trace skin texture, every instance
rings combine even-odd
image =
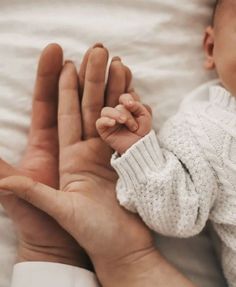
[[[76,70],[73,63],[67,62],[64,66],[59,81],[58,129],[59,141],[59,162],[60,190],[49,186],[32,178],[19,175],[7,170],[0,181],[0,189],[8,192],[12,191],[17,196],[51,216],[86,250],[93,263],[99,279],[104,287],[133,286],[194,286],[163,259],[154,247],[153,240],[150,232],[137,215],[129,213],[120,206],[116,200],[115,191],[116,174],[112,169],[109,162],[112,151],[101,139],[98,135],[95,124],[104,105],[109,106],[116,106],[120,95],[124,93],[129,85],[130,73],[119,60],[114,62],[110,70],[108,87],[105,92],[105,70],[108,58],[108,51],[103,48],[96,48],[89,53],[84,76],[84,88],[79,87],[80,80],[78,80]],[[38,236],[38,232],[30,236]],[[1,170],[7,169],[5,165]]]
[[[236,96],[236,84],[235,80],[236,72],[236,36],[236,19],[235,21],[236,2],[233,0],[222,1],[219,8],[217,8],[214,21],[214,25],[207,27],[205,34],[204,41],[204,48],[206,56],[205,65],[204,63],[205,68],[210,70],[215,69],[220,79],[222,84],[232,95]]]
[[[54,188],[59,188],[58,156],[57,121],[58,82],[62,66],[62,50],[57,44],[52,44],[44,49],[40,58],[38,68],[35,85],[32,108],[32,118],[27,148],[21,162],[18,167],[13,167],[9,165],[2,160],[0,162],[0,178],[15,174],[27,176],[35,180],[48,185]],[[19,240],[19,244],[18,261],[33,260],[33,256],[46,261],[51,261],[58,260],[65,263],[82,266],[88,266],[86,257],[82,258],[80,249],[72,237],[67,233],[50,217],[24,201],[13,195],[0,196],[0,201],[17,228]]]
[[[96,123],[97,129],[100,136],[109,146],[120,154],[122,154],[134,144],[151,131],[152,125],[152,118],[151,113],[149,108],[141,103],[137,98],[136,94],[127,93],[120,96],[119,100],[119,104],[114,108],[110,107],[106,107],[102,109],[101,116]]]
[[[27,176],[34,180],[58,189],[66,177],[65,174],[68,170],[65,166],[67,162],[67,150],[62,148],[60,164],[59,169],[59,153],[58,130],[58,86],[59,78],[62,68],[62,48],[55,44],[52,44],[44,49],[40,58],[38,68],[33,99],[32,118],[27,148],[19,167],[12,167],[2,160],[0,162],[0,178],[15,174]],[[66,232],[50,217],[36,208],[15,196],[7,194],[0,197],[1,203],[14,223],[18,231],[19,242],[18,261],[41,261],[59,262],[91,269],[91,265],[89,260],[83,251],[71,236]],[[125,85],[129,85],[131,78],[130,71],[119,61],[115,61],[111,63],[110,75],[111,83],[117,81],[117,77],[123,77],[124,81],[124,86],[122,92],[124,92]],[[91,48],[87,52],[82,62],[79,74],[80,91],[83,95],[84,85],[84,80],[90,53],[98,51]],[[60,122],[66,121],[64,117]],[[59,176],[62,179],[60,184]],[[75,75],[75,67],[73,71]]]

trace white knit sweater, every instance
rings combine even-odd
[[[114,154],[111,162],[119,176],[117,187],[117,195],[121,205],[132,211],[137,212],[148,226],[157,232],[167,236],[180,237],[189,237],[198,234],[204,227],[209,218],[212,222],[215,229],[222,241],[222,261],[224,272],[230,286],[236,286],[236,98],[232,97],[225,89],[219,86],[210,87],[210,93],[199,93],[199,97],[193,101],[188,100],[183,103],[178,113],[165,124],[157,138],[153,131],[134,145],[124,154],[120,157]]]

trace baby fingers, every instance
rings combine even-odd
[[[138,101],[133,100],[131,94],[130,97],[128,95],[130,94],[125,94],[123,98],[120,98],[120,103],[123,104],[126,109],[136,117],[145,116],[150,113],[146,106],[140,102]]]
[[[114,127],[116,125],[116,121],[115,120],[108,117],[102,117],[98,119],[96,123],[96,127],[99,134],[101,135],[101,134],[104,130],[105,129]]]
[[[131,113],[122,105],[119,105],[114,108],[106,107],[102,110],[102,114],[101,112],[102,117],[108,118],[117,121],[115,122],[119,124],[123,124],[132,132],[138,129],[138,125]]]
[[[127,94],[122,94],[119,99],[119,103],[122,105],[126,105],[130,102],[132,102],[138,100],[132,95],[134,94],[129,93],[125,93]]]

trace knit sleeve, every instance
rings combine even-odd
[[[120,177],[117,184],[117,195],[118,199],[122,205],[131,211],[139,213],[144,222],[152,229],[157,232],[167,236],[182,237],[188,237],[199,233],[205,225],[214,201],[218,187],[214,174],[204,156],[201,149],[193,135],[189,126],[181,117],[176,116],[165,125],[159,136],[159,142],[153,131],[133,146],[124,154],[120,157],[114,155],[111,162]]]

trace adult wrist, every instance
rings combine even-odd
[[[192,282],[183,275],[163,258],[160,254],[155,248],[152,248],[148,250],[143,250],[132,254],[125,258],[121,258],[115,262],[111,262],[102,266],[95,266],[96,271],[99,279],[103,287],[140,287],[147,286],[152,287],[161,286],[170,287],[174,286],[179,287],[196,287]]]
[[[120,258],[116,260],[105,262],[98,262],[95,266],[96,273],[103,287],[121,287],[125,286],[130,287],[156,286],[151,284],[151,279],[150,275],[153,271],[161,262],[162,258],[158,251],[154,247],[147,249],[138,251],[127,256]]]

